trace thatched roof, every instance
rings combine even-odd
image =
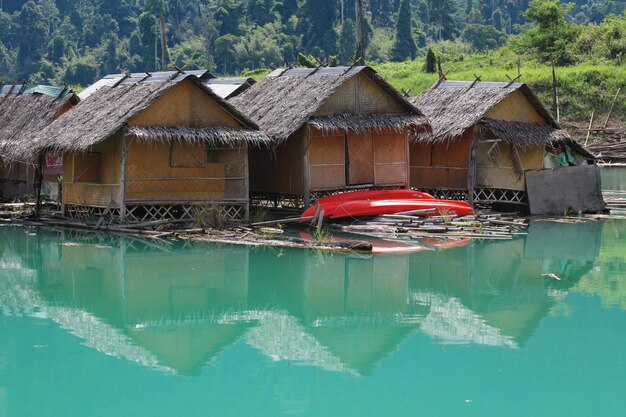
[[[242,143],[247,143],[253,145],[261,145],[269,143],[269,138],[264,134],[258,130],[246,129],[238,129],[227,127],[198,128],[178,127],[129,126],[125,129],[125,133],[143,142],[177,142],[196,143],[200,142],[204,143],[209,147],[234,147]]]
[[[246,141],[250,140],[254,143],[264,142],[260,133],[252,133],[258,126],[210,90],[194,75],[187,75],[182,78],[163,81],[147,81],[131,83],[122,83],[111,86],[104,86],[93,93],[71,111],[66,113],[36,137],[36,148],[63,152],[86,151],[92,146],[127,128],[127,122],[154,103],[161,96],[180,82],[191,82],[220,105],[227,112],[239,122],[246,131],[235,135],[232,131],[221,130],[226,135],[221,142],[233,142],[236,138]],[[195,129],[187,127],[171,127],[161,129],[157,127],[143,128],[133,128],[129,131],[144,141],[156,140],[168,140],[172,139],[190,141],[206,140],[215,143],[219,129]],[[29,153],[26,148],[23,153]]]
[[[459,81],[443,81],[426,90],[418,96],[411,98],[411,102],[426,114],[433,126],[433,137],[427,140],[438,142],[457,139],[467,130],[476,124],[482,124],[484,128],[490,129],[502,139],[521,146],[530,146],[546,143],[553,140],[571,140],[570,136],[558,124],[550,115],[537,97],[526,84],[514,83],[479,82],[475,83]],[[519,122],[512,122],[501,120],[485,119],[485,114],[510,95],[517,91],[521,92],[545,121],[545,125]]]
[[[0,94],[0,155],[8,159],[18,159],[23,156],[22,149],[32,148],[32,138],[53,122],[68,103],[75,103],[79,100],[73,93],[60,98],[43,94]]]
[[[409,127],[412,135],[416,137],[430,134],[430,124],[424,115],[372,69],[368,67],[340,68],[277,70],[238,96],[229,101],[258,124],[264,132],[277,142],[285,141],[296,131],[309,122],[325,129],[336,128],[352,131],[362,131],[363,129],[391,127],[399,129]],[[348,81],[359,74],[364,74],[371,79],[407,112],[395,120],[388,115],[374,114],[363,115],[345,114],[315,119],[314,115],[337,90]]]

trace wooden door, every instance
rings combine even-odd
[[[348,185],[374,184],[373,138],[371,133],[360,134],[352,133],[348,133],[346,142],[347,150],[346,154],[347,156],[346,164],[347,168],[347,176],[346,181]]]

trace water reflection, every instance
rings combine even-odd
[[[475,344],[513,348],[523,347],[563,297],[592,268],[600,250],[603,223],[569,224],[533,221],[527,235],[508,241],[486,242],[475,241],[460,247],[406,254],[379,256],[344,255],[269,248],[252,251],[246,247],[214,246],[187,243],[157,244],[135,239],[66,231],[50,232],[0,226],[3,277],[0,281],[0,303],[6,316],[21,315],[51,319],[67,331],[84,340],[84,344],[103,353],[176,374],[196,376],[220,354],[236,343],[245,343],[272,360],[367,376],[410,335],[421,331],[440,343]]]

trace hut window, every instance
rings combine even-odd
[[[74,156],[73,175],[73,182],[92,183],[100,183],[100,175],[101,155],[98,153],[86,153],[84,154],[78,154]]]
[[[203,145],[197,144],[186,144],[172,143],[170,149],[170,167],[207,167],[208,163],[207,158],[207,152]]]

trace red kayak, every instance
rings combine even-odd
[[[427,199],[431,200],[435,199],[432,195],[423,192],[411,190],[373,190],[369,191],[365,191],[347,192],[323,197],[317,200],[315,204],[304,211],[301,217],[306,218],[315,216],[314,215],[320,206],[320,213],[323,209],[325,218],[331,217],[337,207],[347,202],[352,201],[384,200],[399,199],[405,200],[422,199]],[[307,222],[310,220],[304,220],[300,222]]]
[[[434,199],[434,197],[428,193],[412,190],[400,189],[402,190],[374,190],[347,192],[326,196],[316,200],[315,204],[325,204],[337,202],[344,202],[358,200],[379,200],[383,199],[387,200],[394,199]]]
[[[439,215],[450,213],[460,216],[468,215],[473,212],[473,208],[466,202],[451,200],[426,199],[422,200],[404,200],[396,199],[394,200],[366,200],[348,201],[336,207],[330,217],[334,219],[353,217],[364,217],[398,213],[416,210],[422,210],[435,209]],[[423,216],[430,216],[434,213],[424,213]]]

